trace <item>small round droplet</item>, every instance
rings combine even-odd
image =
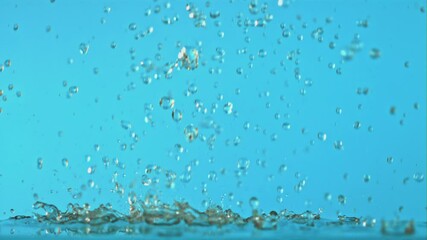
[[[338,196],[338,202],[343,205],[346,204],[346,197],[345,196],[341,194],[341,195]]]
[[[323,132],[319,132],[317,136],[319,140],[324,141],[326,141],[327,137],[327,134]]]
[[[411,67],[410,66],[410,62],[409,61],[405,61],[404,63],[404,67],[407,68]]]
[[[259,205],[259,200],[255,197],[251,197],[249,201],[250,205],[250,207],[253,209],[251,210],[255,210],[258,209]]]
[[[370,175],[365,174],[363,177],[363,181],[366,183],[368,183],[370,181],[371,177]]]
[[[174,107],[175,101],[173,98],[165,96],[160,99],[159,104],[164,110],[166,110],[170,109]]]
[[[66,158],[63,158],[62,161],[62,165],[66,168],[68,168],[69,162],[70,161]]]
[[[195,140],[198,136],[198,129],[199,128],[195,127],[192,123],[184,128],[184,134],[188,142],[191,142]]]
[[[196,94],[198,90],[197,86],[194,84],[190,84],[190,85],[187,90],[191,95]]]
[[[176,122],[180,122],[182,119],[183,115],[181,111],[177,109],[174,109],[172,112],[172,119]]]
[[[285,173],[286,172],[288,168],[287,165],[283,164],[279,166],[279,171],[278,169],[279,173]]]
[[[237,164],[237,168],[240,170],[247,170],[249,168],[250,164],[250,160],[246,158],[240,158],[239,160],[238,158]]]
[[[80,54],[85,55],[88,53],[89,49],[89,44],[85,43],[81,43],[79,47]]]
[[[8,59],[6,61],[5,59],[4,66],[7,67],[11,67],[11,61],[12,60]]]
[[[41,170],[43,167],[43,159],[42,158],[38,158],[37,161],[37,168]]]
[[[72,94],[77,94],[79,90],[80,89],[76,86],[71,86],[69,89],[69,93]]]
[[[369,52],[371,58],[375,60],[376,59],[380,58],[381,56],[381,51],[379,49],[375,48],[373,48],[372,50],[371,48],[370,54]]]
[[[344,141],[338,140],[334,142],[334,148],[337,150],[342,150],[344,149],[343,142]]]
[[[386,161],[388,164],[392,164],[394,162],[394,158],[392,156],[388,156],[386,159]]]
[[[355,121],[353,125],[354,129],[360,129],[362,125],[359,121]]]
[[[224,112],[227,114],[232,114],[233,112],[233,104],[231,102],[227,102],[224,106]]]
[[[421,173],[421,172],[417,172],[413,174],[413,180],[414,180],[419,183],[423,181],[425,177],[424,174]]]
[[[287,122],[286,122],[282,124],[282,128],[286,130],[290,130],[291,128],[291,124]]]
[[[130,23],[128,27],[130,31],[135,31],[137,28],[137,24],[135,23]]]

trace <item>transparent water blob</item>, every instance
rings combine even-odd
[[[224,106],[224,108],[223,108],[225,113],[228,114],[232,114],[233,112],[233,104],[231,102],[227,102]]]
[[[137,28],[137,24],[135,23],[130,23],[128,27],[129,30],[131,31],[135,31]]]
[[[237,168],[240,170],[247,170],[249,168],[250,164],[250,160],[246,158],[240,158],[239,160],[238,158],[237,164]]]
[[[191,142],[195,140],[198,136],[198,128],[193,125],[194,124],[188,124],[184,129],[184,134],[187,140],[187,141]]]
[[[183,116],[182,112],[180,110],[176,109],[175,108],[172,112],[172,119],[176,122],[180,122],[182,120]]]
[[[334,143],[334,148],[337,150],[343,150],[344,148],[343,141],[339,140],[336,140]]]
[[[43,159],[42,158],[38,158],[37,161],[37,168],[41,170],[43,167]]]
[[[85,43],[81,43],[79,47],[80,54],[85,55],[88,53],[89,49],[90,45],[89,47],[89,44]]]
[[[174,107],[175,101],[173,98],[166,96],[165,96],[160,99],[159,104],[164,110],[172,109]]]
[[[338,196],[338,202],[343,205],[346,204],[346,197],[345,196],[341,194],[341,195]]]
[[[319,140],[324,141],[326,141],[327,137],[327,134],[323,132],[319,132],[317,136]]]
[[[369,54],[372,59],[377,59],[381,57],[381,52],[380,50],[376,48],[373,48],[371,49]]]
[[[62,165],[66,168],[67,168],[69,164],[69,160],[67,158],[63,158],[62,161]]]
[[[250,207],[253,209],[251,210],[255,210],[258,209],[259,205],[259,200],[255,197],[251,197],[249,201],[250,205]]]
[[[188,47],[183,47],[178,54],[178,59],[177,61],[180,66],[180,67],[184,68],[188,70],[193,70],[197,68],[199,63],[199,52],[196,48]]]

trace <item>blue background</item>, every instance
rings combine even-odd
[[[209,8],[204,0],[193,3],[206,17],[206,28],[197,28],[185,9],[186,1],[157,1],[12,1],[4,0],[0,8],[0,64],[10,58],[12,64],[0,73],[0,89],[4,91],[0,104],[0,220],[18,214],[31,215],[33,203],[37,200],[55,204],[63,210],[69,202],[90,204],[94,207],[102,203],[111,203],[115,209],[127,212],[127,195],[133,190],[141,199],[149,192],[155,192],[161,201],[186,200],[199,209],[205,209],[204,199],[208,204],[217,204],[246,215],[250,215],[249,199],[254,196],[260,200],[260,209],[267,211],[287,208],[296,212],[311,210],[327,218],[335,218],[337,213],[355,216],[371,216],[378,219],[399,217],[420,220],[426,220],[426,180],[415,181],[413,174],[426,172],[426,28],[425,1],[292,1],[279,8],[276,1],[268,1],[266,13],[250,14],[248,9],[249,1],[211,1]],[[171,79],[155,79],[154,74],[169,62],[174,62],[183,45],[199,49],[199,67],[193,71],[175,69]],[[158,101],[164,96],[173,96],[176,109],[183,111],[183,120],[177,124],[171,117],[171,110],[163,110]],[[143,186],[141,180],[148,164],[161,166],[162,172],[148,174],[161,180],[156,186]],[[339,52],[350,47],[355,35],[359,35],[362,47],[349,62],[344,60]],[[239,19],[261,19],[268,13],[274,18],[263,27],[238,26]],[[198,127],[199,137],[193,142],[187,142],[183,132],[188,123]],[[239,158],[247,158],[251,162],[246,174],[238,179],[235,175]],[[177,178],[174,189],[166,188],[165,170],[175,171]],[[135,73],[131,67],[152,60],[154,70],[149,73],[142,66]],[[115,186],[111,179],[116,172],[116,182],[123,186],[124,195],[111,191]],[[191,167],[191,181],[184,183],[179,178],[187,167]],[[312,31],[323,27],[323,43],[311,37]],[[136,41],[134,35],[153,26],[153,33]],[[198,92],[190,96],[184,96],[190,84],[196,84]],[[213,150],[200,139],[216,136]],[[178,16],[178,21],[169,25],[162,23],[162,18]],[[379,49],[382,55],[377,59],[371,59],[369,51],[374,48]],[[207,113],[195,109],[194,102],[197,98],[203,103]],[[228,102],[233,103],[233,114],[227,115],[222,108]],[[80,43],[90,44],[87,55],[79,54]],[[218,48],[224,49],[223,63],[214,59]],[[281,24],[285,24],[292,34],[287,38],[282,36]],[[78,86],[79,92],[68,98],[69,86]],[[368,28],[357,26],[356,21],[369,20]],[[334,149],[334,141],[343,141],[343,150]],[[357,88],[370,88],[367,95],[357,94]],[[325,142],[318,140],[319,131],[328,134]],[[131,123],[132,129],[123,129],[121,120]],[[337,199],[342,193],[346,198],[346,204],[340,204]],[[43,169],[37,169],[37,158],[43,158]],[[303,180],[305,184],[300,192],[293,188]],[[295,79],[295,67],[300,69],[301,80]],[[212,19],[209,14],[220,10],[220,17]],[[300,53],[289,60],[285,57],[292,51]],[[142,83],[144,77],[152,77],[151,85]],[[208,174],[215,171],[216,181],[208,180]],[[104,167],[103,157],[111,160],[110,167]],[[175,144],[183,145],[184,153],[177,152]],[[130,23],[137,23],[136,31],[129,30]],[[290,130],[283,129],[282,123],[291,123]],[[281,173],[277,170],[285,163],[287,171]],[[154,124],[143,121],[148,113]],[[131,136],[131,131],[139,135],[138,143]],[[62,158],[68,158],[69,166],[63,167]],[[88,167],[96,167],[95,173],[87,174]],[[260,49],[268,53],[264,58],[258,55]],[[360,130],[353,127],[356,121],[361,121]],[[364,174],[370,175],[370,182],[364,183]],[[237,136],[241,142],[236,146],[232,143]],[[152,104],[153,111],[145,110],[147,104]],[[335,49],[328,48],[330,41],[335,43]],[[212,114],[212,104],[217,104],[217,110]],[[285,188],[283,194],[277,191],[278,186]],[[238,49],[245,49],[247,53],[237,54]],[[336,69],[328,68],[329,63],[336,64]],[[332,197],[328,202],[324,195],[329,193]],[[111,13],[104,12],[105,7],[111,7]],[[243,68],[243,74],[237,74],[237,68]],[[387,163],[387,157],[393,157],[393,163]],[[250,123],[249,129],[244,128],[245,121]],[[335,113],[338,107],[342,109],[342,114]],[[258,9],[265,3],[258,0]],[[389,114],[393,106],[397,113]],[[118,45],[111,49],[112,41]]]

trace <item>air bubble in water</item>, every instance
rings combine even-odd
[[[80,89],[76,86],[71,86],[69,89],[69,93],[72,94],[77,94],[79,90]]]
[[[81,43],[79,47],[80,54],[85,55],[88,53],[89,49],[89,44],[85,43]]]
[[[177,60],[181,67],[186,69],[189,70],[193,70],[197,68],[198,67],[199,57],[199,53],[197,49],[189,47],[183,47],[178,54],[178,60]]]
[[[37,161],[37,168],[41,170],[43,167],[43,159],[42,158],[38,158]]]
[[[180,110],[176,109],[175,108],[172,112],[172,119],[176,122],[180,122],[182,120],[183,116],[182,112]]]
[[[338,202],[343,205],[346,204],[346,197],[345,196],[341,194],[341,195],[338,196]]]
[[[292,129],[291,128],[291,124],[287,122],[286,122],[282,124],[282,128],[286,130]]]
[[[319,140],[324,141],[326,141],[327,137],[327,134],[323,132],[319,132],[317,136]]]
[[[343,150],[344,148],[343,141],[339,140],[338,140],[334,142],[334,148],[338,150]]]
[[[247,170],[249,168],[250,164],[250,160],[246,158],[240,158],[239,160],[238,158],[237,164],[237,168],[240,170]]]
[[[233,104],[231,102],[227,102],[224,106],[224,112],[227,114],[232,114],[233,112]]]
[[[357,121],[355,121],[353,125],[354,129],[360,129],[362,125],[361,122]]]
[[[363,181],[366,183],[368,183],[370,181],[371,177],[370,175],[365,174],[363,177]]]
[[[66,168],[68,168],[69,162],[70,161],[66,158],[63,158],[62,161],[62,165]]]
[[[165,110],[166,110],[170,109],[174,107],[175,101],[173,98],[169,97],[165,97],[167,96],[160,98],[159,105]]]
[[[128,27],[130,31],[135,31],[137,28],[137,24],[135,23],[130,23]]]
[[[192,124],[188,125],[184,128],[184,134],[187,140],[187,141],[191,142],[195,140],[198,136],[198,128],[196,127]]]
[[[371,48],[370,54],[369,52],[371,58],[373,59],[377,59],[380,58],[381,54],[381,51],[379,49],[375,48],[373,48],[372,50]]]
[[[250,207],[253,209],[251,210],[255,210],[258,209],[259,205],[259,200],[255,197],[251,197],[249,201],[250,205]]]
[[[413,176],[413,180],[415,180],[415,181],[420,183],[421,182],[423,181],[425,177],[422,173],[418,172],[416,173],[414,173]]]

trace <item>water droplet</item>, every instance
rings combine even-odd
[[[404,63],[404,67],[407,68],[411,67],[410,66],[410,62],[409,61],[405,61]]]
[[[184,134],[188,142],[191,142],[195,140],[198,136],[198,128],[196,127],[192,124],[188,125],[184,128]]]
[[[144,186],[150,186],[152,182],[152,180],[148,175],[144,174],[143,176],[142,174],[141,181]]]
[[[240,158],[239,160],[238,158],[237,164],[237,168],[240,170],[247,170],[249,168],[250,164],[250,160],[246,158]]]
[[[283,164],[279,166],[279,171],[278,169],[279,173],[285,173],[286,172],[288,167],[286,166],[288,165]]]
[[[343,142],[344,141],[338,140],[334,142],[334,148],[338,150],[342,150],[344,149]]]
[[[176,122],[180,122],[182,120],[183,116],[182,112],[180,110],[176,109],[175,108],[172,112],[172,119]]]
[[[160,98],[159,105],[165,110],[166,110],[170,109],[174,107],[175,101],[173,98],[169,97],[165,97],[167,96]]]
[[[365,174],[363,177],[363,181],[366,183],[368,183],[370,181],[371,177],[370,175]]]
[[[227,114],[232,114],[233,112],[233,104],[231,102],[227,102],[224,106],[224,112]]]
[[[210,171],[208,174],[208,179],[211,181],[217,181],[217,175],[215,171]]]
[[[68,168],[69,162],[70,161],[66,158],[63,158],[62,161],[62,165],[66,168]]]
[[[341,194],[341,195],[338,196],[338,202],[343,205],[346,204],[346,197],[345,196]]]
[[[359,121],[355,121],[353,125],[354,129],[360,129],[362,125]]]
[[[371,58],[373,59],[377,59],[380,58],[381,54],[381,51],[379,49],[375,48],[373,48],[372,50],[371,48],[370,54],[369,52]]]
[[[250,205],[250,207],[253,209],[251,210],[255,210],[258,209],[259,205],[259,200],[255,197],[251,197],[249,201]]]
[[[319,132],[317,136],[319,140],[324,141],[326,141],[327,137],[327,134],[323,132]]]
[[[76,86],[71,86],[69,89],[69,93],[72,94],[77,94],[79,90],[80,89]]]
[[[196,94],[198,90],[197,86],[194,84],[190,84],[190,85],[187,90],[190,94],[191,95]]]
[[[132,124],[128,121],[124,120],[121,120],[121,127],[126,130],[128,130],[132,128]]]
[[[43,159],[42,158],[38,158],[37,161],[37,168],[41,170],[43,167]]]
[[[394,162],[394,158],[392,156],[388,156],[386,159],[386,161],[388,164],[392,164]]]
[[[244,72],[243,68],[242,67],[238,67],[236,70],[236,72],[238,75],[242,75]]]
[[[336,113],[340,115],[341,113],[342,115],[342,109],[339,107],[336,108]]]
[[[424,174],[421,173],[421,172],[417,172],[413,174],[413,180],[415,180],[416,182],[420,182],[419,183],[423,181],[425,177]]]
[[[189,70],[193,70],[197,68],[198,67],[199,57],[199,53],[197,49],[189,47],[183,47],[180,51],[178,55],[178,60],[177,60],[181,67],[186,69]]]
[[[263,49],[260,49],[258,52],[258,56],[261,58],[263,58],[267,56],[267,51]]]
[[[287,122],[286,122],[282,124],[282,128],[286,130],[290,130],[291,128],[291,124]]]
[[[130,23],[128,27],[130,31],[135,31],[137,28],[137,24],[135,23]]]
[[[9,59],[5,60],[4,65],[6,67],[10,67],[11,65],[11,61],[12,60]]]
[[[89,49],[89,44],[85,43],[81,43],[79,47],[80,54],[85,55],[88,53]]]
[[[332,200],[332,195],[330,193],[326,193],[324,194],[324,198],[327,202],[328,201]]]

